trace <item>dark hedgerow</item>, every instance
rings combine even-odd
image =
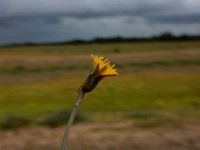
[[[4,118],[0,121],[0,128],[3,129],[14,129],[27,126],[30,124],[31,124],[31,120],[27,118],[18,116],[10,115],[12,116],[8,116]]]
[[[66,123],[69,117],[70,113],[70,111],[62,110],[60,111],[54,112],[46,116],[41,119],[40,124],[51,127],[56,127],[62,125]],[[87,118],[85,114],[85,113],[78,112],[80,113],[78,114],[77,115],[75,119],[75,123],[85,121],[87,120]]]

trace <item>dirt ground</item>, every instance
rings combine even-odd
[[[68,150],[148,150],[200,150],[200,124],[196,124],[190,123],[185,124],[180,127],[176,127],[168,125],[160,127],[146,128],[137,127],[133,122],[127,122],[123,123],[106,123],[102,124],[92,123],[83,123],[74,125],[72,128],[68,145]],[[0,131],[0,150],[58,150],[62,136],[63,136],[64,126],[56,128],[35,127],[6,131]]]

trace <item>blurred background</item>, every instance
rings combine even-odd
[[[108,1],[104,0],[34,0],[0,0],[0,150],[55,150],[59,148],[67,120],[75,100],[78,89],[92,68],[90,54],[107,57],[116,65],[120,76],[104,79],[95,90],[85,96],[81,104],[74,124],[71,130],[68,144],[69,150],[150,150],[200,150],[200,144],[200,34],[200,0],[181,0],[177,1],[167,0],[112,0]]]

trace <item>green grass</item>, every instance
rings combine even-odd
[[[200,94],[200,74],[191,73],[163,72],[151,72],[145,71],[143,72],[133,72],[125,73],[113,79],[106,79],[91,93],[86,95],[84,100],[80,108],[81,111],[93,112],[96,113],[105,111],[108,112],[117,112],[148,111],[179,111],[184,113],[197,111],[200,107],[200,100],[199,102]],[[74,77],[65,75],[67,76],[47,81],[40,81],[32,83],[21,83],[1,84],[0,87],[1,91],[0,100],[0,116],[4,116],[8,114],[14,114],[31,117],[41,116],[47,113],[65,109],[68,110],[72,107],[76,96],[77,89],[83,80],[82,76],[78,77]]]

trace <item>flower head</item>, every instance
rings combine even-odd
[[[119,74],[117,72],[116,69],[113,68],[115,65],[116,64],[110,65],[110,61],[109,63],[108,59],[106,59],[103,57],[99,57],[95,55],[91,55],[91,56],[93,63],[93,70],[96,70],[97,69],[96,75],[102,76],[106,77],[104,76],[115,76]]]
[[[88,92],[92,91],[96,86],[100,80],[101,80],[105,77],[111,76],[115,76],[119,74],[117,72],[114,68],[115,64],[111,65],[109,61],[103,57],[99,57],[95,55],[91,55],[92,62],[93,64],[93,68],[91,72],[88,77],[84,83],[82,88],[85,93]]]

